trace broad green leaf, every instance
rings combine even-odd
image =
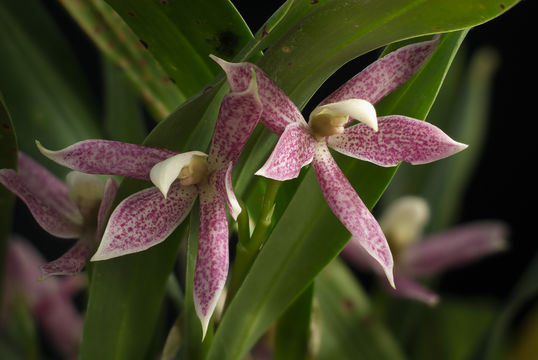
[[[0,169],[10,168],[11,169],[17,169],[17,155],[18,149],[17,144],[17,140],[14,127],[8,110],[0,92]],[[0,299],[3,299],[3,285],[5,261],[8,239],[8,237],[11,232],[12,211],[15,199],[13,194],[0,184]]]
[[[396,360],[404,357],[396,342],[378,321],[375,317],[367,295],[361,287],[354,276],[339,259],[334,259],[320,274],[316,280],[315,300],[318,305],[321,319],[319,326],[320,346],[318,355],[315,359],[340,359],[344,360],[363,359],[379,360],[384,359]]]
[[[276,328],[274,360],[284,360],[309,359],[308,347],[310,336],[311,311],[314,292],[314,284],[311,284],[299,295],[278,320]]]
[[[309,171],[304,178],[273,231],[223,318],[214,340],[214,344],[209,355],[213,359],[234,359],[239,357],[250,348],[255,341],[272,322],[332,258],[336,256],[349,238],[349,233],[338,221],[326,205],[313,171]],[[393,101],[404,103],[416,101],[418,110],[412,115],[424,119],[465,33],[457,32],[443,36],[438,49],[430,60],[411,82],[412,84],[402,96],[407,97],[405,102],[399,97],[393,97]],[[352,159],[335,156],[341,167],[367,206],[373,207],[394,173],[394,168],[382,168]],[[385,114],[384,109],[378,109],[379,114]],[[392,111],[399,113],[397,106]],[[425,89],[430,91],[426,93],[421,93]],[[385,107],[391,104],[387,101]]]
[[[186,97],[167,75],[159,64],[145,48],[130,28],[104,0],[81,1],[77,0],[61,0],[60,2],[100,50],[108,59],[121,68],[154,117],[158,121],[170,114]]]
[[[208,57],[209,53],[228,59],[236,55],[239,51],[252,37],[248,28],[231,3],[226,0],[213,1],[209,0],[190,1],[184,0],[177,1],[133,0],[106,0],[132,29],[138,37],[140,41],[161,65],[179,89],[188,97],[198,92],[218,73],[219,67]]]
[[[103,59],[104,95],[104,130],[107,137],[113,140],[139,144],[144,140],[146,133],[143,113],[140,104],[133,91],[129,86],[123,73],[114,65],[110,61]]]
[[[93,101],[75,58],[56,27],[39,1],[30,0],[25,2],[11,1],[0,3],[0,86],[18,133],[19,147],[25,152],[35,159],[43,159],[35,147],[35,140],[39,139],[42,143],[51,148],[61,148],[83,139],[101,137],[96,124],[97,114],[97,106]],[[67,171],[59,166],[51,167],[59,175]]]

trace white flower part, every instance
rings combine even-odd
[[[76,204],[84,217],[90,216],[93,211],[97,209],[103,195],[104,189],[104,183],[98,176],[79,172],[77,171],[72,171],[67,174],[66,178],[66,182],[71,200]]]
[[[389,206],[380,218],[379,222],[382,229],[391,244],[400,249],[404,249],[417,241],[421,238],[424,227],[430,219],[430,210],[428,204],[423,198],[415,196],[406,196],[400,198]]]
[[[371,127],[374,131],[378,130],[376,110],[373,105],[368,101],[361,99],[349,99],[332,103],[316,107],[311,113],[310,118],[314,117],[322,112],[331,112],[335,117],[340,116],[348,116]]]
[[[197,151],[192,151],[190,152],[182,153],[171,157],[154,165],[150,172],[150,178],[153,184],[161,191],[165,198],[171,185],[178,177],[182,169],[190,164],[192,158],[195,156],[207,157],[207,154]]]

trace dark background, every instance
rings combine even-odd
[[[439,290],[441,294],[452,293],[463,295],[493,295],[501,299],[506,299],[515,283],[538,250],[534,234],[535,186],[532,161],[536,155],[533,145],[538,141],[534,133],[535,117],[532,113],[535,97],[535,60],[529,53],[536,41],[531,26],[531,1],[526,0],[519,4],[500,17],[471,30],[464,42],[470,55],[477,48],[487,45],[497,49],[501,56],[501,62],[495,77],[490,110],[490,124],[486,138],[485,150],[478,163],[465,196],[460,222],[483,219],[502,219],[511,227],[510,250],[505,253],[452,272],[442,277]],[[77,53],[85,71],[89,74],[100,74],[100,61],[98,52],[57,1],[42,1],[60,25]],[[58,256],[70,245],[41,232],[22,204],[18,200],[15,232],[26,234],[38,232],[43,242],[52,245],[43,251],[48,258]],[[284,1],[265,1],[235,0],[234,3],[254,33]],[[330,84],[340,84],[359,71],[376,57],[376,52],[365,56],[363,60],[352,63],[330,80]],[[101,92],[100,75],[87,77],[95,92]],[[312,101],[317,102],[333,90],[329,86],[321,89]],[[27,238],[36,238],[28,234]]]

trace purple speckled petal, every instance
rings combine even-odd
[[[91,174],[102,174],[115,175],[140,179],[145,180],[149,180],[150,169],[157,163],[164,160],[169,157],[177,154],[177,152],[165,149],[155,148],[139,145],[107,140],[85,140],[74,144],[64,149],[56,151],[52,151],[44,148],[38,141],[36,143],[39,149],[45,156],[59,164],[74,170]]]
[[[377,133],[364,124],[358,124],[345,129],[344,133],[328,137],[327,144],[339,152],[349,156],[374,163],[381,166],[395,166],[403,160],[415,165],[427,163],[447,157],[465,149],[467,145],[454,141],[438,128],[423,121],[399,115],[393,115],[378,118],[378,129]]]
[[[436,274],[445,270],[470,263],[488,255],[504,250],[507,246],[506,239],[508,235],[508,230],[506,225],[500,222],[490,221],[483,221],[459,226],[451,229],[425,238],[419,243],[405,250],[399,258],[399,264],[406,272],[415,276],[422,276]]]
[[[230,87],[233,92],[241,92],[247,89],[249,85],[251,77],[251,70],[254,69],[256,73],[256,79],[258,86],[258,93],[263,105],[263,113],[260,120],[264,125],[276,134],[280,135],[288,124],[296,122],[306,123],[303,116],[296,106],[287,96],[260,68],[253,64],[245,62],[239,63],[233,63],[227,62],[215,56],[211,55],[212,59],[218,63],[226,73]]]
[[[163,241],[172,233],[188,214],[193,204],[197,194],[197,189],[193,186],[182,186],[178,181],[171,186],[167,199],[165,199],[159,189],[152,187],[136,193],[123,200],[114,210],[109,220],[98,249],[90,261],[99,261],[145,250]]]
[[[200,189],[200,215],[198,248],[194,279],[194,302],[196,312],[201,322],[204,336],[207,330],[208,324],[225,284],[228,272],[228,226],[224,204],[220,197],[212,186],[202,186]]]
[[[307,127],[300,123],[294,123],[287,126],[270,156],[264,165],[254,174],[281,181],[292,179],[298,176],[302,167],[311,163],[316,149],[317,140],[311,135]]]
[[[34,193],[32,188],[28,188],[26,180],[30,179],[10,169],[0,169],[0,183],[21,199],[28,207],[34,218],[44,230],[55,236],[62,238],[75,238],[81,235],[83,219],[79,211],[75,208],[71,215],[67,213],[66,208],[58,204],[64,204],[64,202],[49,196],[43,197],[47,195],[47,191],[38,191]],[[48,178],[44,178],[43,186],[56,186],[51,183],[47,182]],[[35,184],[32,178],[29,184],[33,187]],[[61,193],[52,189],[52,193]],[[65,189],[65,184],[61,186]]]
[[[76,223],[82,221],[76,204],[71,199],[69,195],[69,190],[66,184],[59,179],[38,163],[21,152],[19,152],[18,161],[18,173],[24,180],[24,184],[28,190],[39,198],[47,202],[57,210],[69,218],[73,218]]]
[[[247,89],[242,92],[235,92],[227,94],[222,101],[214,131],[208,159],[209,171],[226,167],[229,162],[235,163],[239,157],[247,141],[257,124],[263,109],[257,90],[256,78],[251,75],[251,80]]]
[[[439,37],[435,36],[433,40],[427,41],[406,46],[388,54],[370,65],[339,88],[320,103],[322,105],[336,102],[353,98],[366,100],[374,104],[414,76],[435,50],[439,42]]]
[[[112,178],[108,178],[105,184],[104,190],[100,205],[98,212],[96,233],[95,235],[96,239],[100,238],[103,231],[106,219],[108,216],[110,211],[119,186],[117,182]]]
[[[407,276],[396,269],[395,268],[394,277],[396,288],[392,288],[385,284],[383,285],[386,291],[395,296],[407,298],[417,300],[426,303],[427,305],[434,306],[439,302],[439,296],[430,290],[426,288],[417,282],[413,279]]]
[[[64,254],[59,258],[51,262],[45,264],[41,266],[42,275],[41,280],[47,279],[49,277],[55,275],[75,275],[82,271],[82,270],[88,261],[96,247],[96,240],[94,234],[92,233],[83,236]]]
[[[317,148],[314,156],[313,165],[322,191],[329,206],[333,212],[350,232],[353,236],[351,241],[356,241],[381,265],[386,276],[389,282],[393,285],[393,274],[392,276],[393,262],[392,255],[389,246],[383,233],[378,223],[359,197],[347,179],[338,167],[325,144],[320,142]]]
[[[230,214],[234,220],[237,220],[238,215],[240,214],[242,210],[236,197],[232,185],[232,173],[233,165],[230,161],[229,166],[213,172],[210,177],[210,183],[216,190],[220,196],[222,200],[226,202]]]

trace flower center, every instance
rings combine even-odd
[[[182,168],[178,176],[181,184],[185,186],[198,184],[202,182],[207,180],[209,173],[208,168],[207,161],[205,156],[193,155],[190,161],[187,165]]]
[[[76,171],[71,171],[66,178],[66,182],[69,192],[69,196],[73,202],[77,205],[85,221],[94,221],[97,217],[98,211],[104,190],[104,184],[97,176],[78,172]]]
[[[318,112],[314,111],[311,113],[309,123],[310,129],[313,135],[318,139],[327,136],[335,135],[336,134],[340,134],[344,132],[344,126],[348,121],[348,115],[336,114],[332,111],[328,109],[323,109]]]

